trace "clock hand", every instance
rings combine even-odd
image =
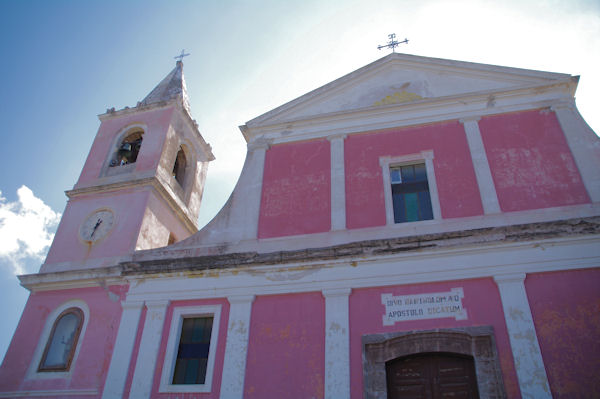
[[[97,229],[100,225],[102,222],[101,218],[100,220],[99,218],[96,223],[90,236],[91,239],[95,233]]]

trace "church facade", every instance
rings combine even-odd
[[[600,343],[600,141],[578,113],[573,99],[579,78],[568,75],[393,53],[258,117],[239,127],[248,145],[245,164],[230,199],[210,223],[197,232],[197,222],[208,165],[214,157],[192,117],[181,62],[135,107],[106,111],[81,174],[73,189],[46,261],[38,273],[19,277],[31,294],[0,370],[0,397],[63,398],[444,398],[571,398],[600,396]]]

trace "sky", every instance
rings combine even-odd
[[[98,115],[113,107],[135,106],[175,65],[174,57],[185,48],[184,70],[192,112],[206,141],[212,145],[216,160],[210,164],[199,222],[203,226],[217,213],[229,196],[241,171],[246,147],[238,126],[272,109],[389,54],[376,46],[387,42],[387,34],[396,33],[398,39],[409,38],[396,52],[432,57],[581,75],[576,96],[577,108],[595,132],[600,130],[600,0],[507,0],[503,1],[447,0],[302,0],[130,1],[0,0],[0,83],[0,271],[0,300],[4,322],[0,323],[0,359],[4,356],[29,293],[19,283],[16,275],[36,273],[43,261],[67,201],[64,192],[74,186],[99,126]]]

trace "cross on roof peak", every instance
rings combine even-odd
[[[384,48],[391,48],[393,52],[395,52],[395,48],[400,44],[404,43],[408,44],[408,39],[406,38],[402,41],[399,42],[395,39],[397,34],[393,33],[388,35],[389,41],[386,45],[379,45],[377,48],[380,50]]]

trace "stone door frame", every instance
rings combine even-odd
[[[362,349],[364,392],[364,397],[370,399],[387,399],[386,371],[385,366],[386,362],[400,357],[422,353],[434,353],[439,352],[452,353],[470,356],[474,358],[478,390],[481,399],[494,398],[506,398],[501,369],[493,332],[493,326],[479,326],[451,329],[441,329],[422,331],[414,331],[364,335],[362,339]]]

